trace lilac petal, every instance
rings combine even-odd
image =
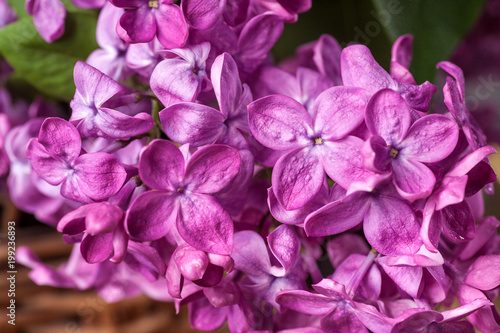
[[[500,285],[500,255],[485,255],[487,256],[482,256],[475,260],[468,273],[465,279],[465,283],[469,284],[471,286],[481,290],[489,290],[495,288]]]
[[[139,174],[143,182],[151,188],[170,191],[176,191],[179,184],[183,177],[184,173],[185,163],[184,158],[178,147],[169,141],[157,139],[152,141],[142,152],[139,164]]]
[[[356,290],[355,294],[363,299],[372,300],[377,300],[381,292],[382,280],[381,273],[376,265],[370,265],[372,266],[368,269]],[[353,277],[360,268],[365,260],[366,255],[356,254],[352,254],[345,259],[335,270],[331,278],[332,279],[344,285],[348,285],[353,278]]]
[[[464,98],[465,90],[465,81],[463,72],[461,68],[454,64],[448,61],[443,61],[438,63],[436,67],[442,69],[452,76],[455,80],[457,82],[457,86],[459,90],[460,95],[462,99]]]
[[[109,154],[101,152],[97,152],[98,153],[84,154],[77,158],[74,165],[75,174],[79,179],[82,192],[86,195],[95,200],[101,200],[106,199],[117,193],[124,183],[126,177],[126,173],[120,162],[113,156]]]
[[[434,322],[440,322],[444,317],[438,312],[429,310],[427,311],[421,311],[412,314],[407,317],[405,312],[398,320],[402,320],[393,327],[391,333],[410,332],[424,332],[429,325]],[[412,308],[410,313],[414,312]]]
[[[277,150],[286,150],[298,148],[310,144],[311,140],[309,137],[312,132],[312,123],[309,115],[302,105],[290,97],[279,95],[273,95],[265,97],[253,102],[248,106],[249,124],[251,132],[260,143],[267,147]]]
[[[433,94],[434,94],[438,88],[426,80],[423,84],[419,85],[400,83],[397,90],[405,100],[412,109],[412,114],[414,115],[419,113],[415,111],[426,112],[429,108]]]
[[[64,5],[58,0],[41,0],[37,1],[26,1],[26,9],[29,14],[33,16],[33,21],[35,26],[44,40],[49,43],[50,43],[60,38],[64,32],[64,23],[66,16],[66,11]]]
[[[81,147],[81,139],[79,134],[75,127],[70,123],[60,118],[47,118],[41,126],[38,140],[47,150],[51,154],[58,157],[67,162],[72,162],[80,155]]]
[[[414,160],[405,159],[402,157],[400,158],[393,159],[392,167],[393,171],[393,182],[399,194],[404,198],[410,201],[413,201],[417,199],[428,197],[431,193],[434,187],[436,180],[432,171],[426,166],[424,164]]]
[[[318,158],[310,148],[307,147],[302,149],[293,151],[281,157],[276,164],[272,173],[272,180],[274,192],[278,200],[286,210],[295,210],[307,204],[320,190],[324,180],[324,173],[323,168]]]
[[[65,215],[59,222],[57,226],[57,230],[63,234],[74,235],[78,234],[85,231],[85,219],[88,213],[98,205],[96,202],[95,204],[92,204],[81,206]]]
[[[192,194],[180,198],[180,208],[176,223],[179,233],[186,242],[197,249],[207,252],[224,255],[230,255],[233,247],[233,223],[228,213],[224,210],[216,199],[211,196],[203,194],[192,193]]]
[[[267,240],[271,251],[281,265],[282,267],[271,266],[270,273],[276,276],[285,276],[294,265],[298,258],[301,246],[300,240],[290,227],[286,225],[281,225],[268,235]]]
[[[253,231],[241,231],[234,234],[234,247],[233,252],[231,255],[235,263],[235,268],[250,276],[262,279],[266,279],[268,273],[271,267],[268,252],[264,241],[260,235]]]
[[[124,91],[123,87],[115,81],[97,69],[79,60],[75,65],[74,70],[74,76],[76,88],[76,92],[75,97],[71,104],[73,111],[71,120],[78,120],[83,118],[89,114],[94,114],[96,107],[100,107],[102,105],[112,97]]]
[[[186,169],[184,182],[189,189],[201,193],[214,193],[221,190],[238,174],[241,162],[240,154],[237,149],[224,145],[212,145],[201,148],[193,154],[188,163]]]
[[[413,124],[408,133],[401,146],[401,154],[407,157],[426,163],[432,163],[440,161],[449,155],[457,145],[459,128],[454,121],[442,115],[434,114],[423,117]]]
[[[485,146],[475,150],[463,158],[458,162],[457,162],[453,168],[447,175],[455,177],[462,176],[466,174],[471,170],[472,170],[474,166],[489,155],[496,152],[494,148],[490,146]]]
[[[469,241],[476,237],[474,218],[470,207],[466,201],[460,203],[446,207],[441,211],[442,215],[442,222],[443,234],[449,239],[457,243]]]
[[[106,2],[106,0],[71,0],[75,6],[82,8],[100,8],[104,6]]]
[[[354,312],[359,321],[367,328],[374,332],[389,332],[393,324],[394,320],[388,317],[377,310],[373,305],[363,303],[359,303],[355,302]]]
[[[102,132],[109,137],[118,139],[129,138],[143,134],[149,131],[154,126],[154,122],[150,114],[140,113],[132,117],[124,114],[118,111],[106,108],[101,108],[96,118],[95,122]]]
[[[476,237],[468,243],[466,247],[462,251],[459,256],[460,260],[467,260],[474,256],[490,239],[496,235],[496,229],[500,226],[500,222],[494,216],[490,216],[485,218],[480,221],[476,231]]]
[[[224,0],[192,0],[186,1],[181,4],[183,13],[185,14],[186,19],[193,28],[200,30],[205,30],[213,26],[220,17],[224,8],[225,2]]]
[[[184,16],[180,7],[176,5],[171,4],[163,0],[159,8],[155,13],[155,19],[158,39],[162,45],[168,49],[173,49],[181,47],[185,45],[188,35],[188,28]]]
[[[193,72],[193,65],[190,63],[182,59],[166,59],[159,63],[155,68],[151,76],[150,83],[152,90],[160,100],[165,107],[169,107],[171,105],[178,102],[193,102],[196,98],[201,88],[199,76]]]
[[[384,89],[373,95],[366,108],[366,125],[372,134],[380,135],[386,141],[388,145],[399,147],[399,143],[403,140],[410,127],[411,121],[411,117],[410,108],[401,96],[396,92],[389,89]]]
[[[141,7],[127,11],[121,16],[117,30],[118,35],[127,43],[145,43],[151,41],[157,33],[157,25],[155,21],[155,17],[151,9],[147,6],[141,6]]]
[[[224,269],[211,263],[208,263],[207,269],[201,279],[200,279],[193,281],[196,285],[198,285],[202,287],[212,287],[220,283],[224,275]]]
[[[122,262],[125,257],[127,253],[127,250],[129,239],[123,224],[118,225],[113,234],[113,247],[114,251],[113,256],[109,260],[114,263],[118,263]]]
[[[427,267],[442,266],[444,263],[444,259],[440,253],[438,252],[435,253],[428,250],[425,245],[422,245],[418,251],[413,255],[389,256],[384,258],[386,264],[393,266],[416,266]]]
[[[205,105],[194,103],[177,103],[159,112],[160,120],[167,136],[172,140],[179,143],[189,143],[195,146],[201,146],[215,142],[224,132],[227,129],[223,122],[227,119],[221,112]]]
[[[280,306],[292,309],[299,312],[315,315],[324,315],[330,312],[338,305],[339,301],[323,295],[310,293],[306,291],[297,290],[295,291],[280,291],[276,297],[276,301]]]
[[[177,216],[178,206],[173,195],[164,192],[156,191],[150,191],[142,194],[133,201],[127,213],[125,223],[128,234],[134,239],[141,241],[159,239],[168,233],[175,222]]]
[[[85,222],[86,226],[86,230],[90,235],[94,235],[106,233],[109,233],[115,230],[115,229],[122,220],[124,213],[119,207],[109,203],[105,202],[106,203],[100,203],[96,205],[91,209],[87,215]]]
[[[321,327],[327,330],[332,330],[334,328],[335,332],[344,333],[368,333],[367,328],[359,320],[356,315],[346,303],[341,303],[334,309],[336,310],[332,312],[323,317],[321,321]]]
[[[369,252],[369,248],[365,240],[360,236],[356,234],[345,233],[336,237],[328,242],[326,246],[327,253],[330,260],[334,268],[338,267],[349,255],[354,254],[365,254]]]
[[[270,95],[279,94],[291,97],[298,101],[301,101],[301,92],[297,84],[295,75],[281,68],[265,64],[262,64],[252,75],[251,89],[255,99],[258,99]]]
[[[436,210],[438,211],[448,206],[452,205],[457,204],[463,201],[465,197],[465,192],[466,186],[468,179],[467,175],[459,177],[450,177],[449,174],[442,179],[440,188],[435,192]]]
[[[323,142],[323,145],[318,145],[314,146],[323,150],[320,154],[322,164],[325,171],[332,180],[345,189],[349,189],[350,185],[356,182],[365,181],[374,174],[364,168],[363,158],[361,153],[361,149],[364,143],[361,139],[353,136],[348,136],[340,140],[332,142],[330,141]]]
[[[311,0],[278,0],[279,4],[288,11],[294,13],[302,13],[307,11],[311,8],[312,2]]]
[[[218,308],[233,305],[239,303],[240,299],[240,293],[239,288],[236,284],[231,281],[228,281],[228,279],[224,279],[218,285],[211,288],[207,288],[203,290],[204,295],[206,296],[208,300],[213,306]]]
[[[171,257],[166,271],[165,278],[166,279],[168,292],[172,297],[180,299],[184,284],[184,278],[181,273],[173,257]]]
[[[341,58],[341,65],[342,81],[345,86],[350,86],[364,88],[369,96],[384,88],[394,88],[394,84],[393,80],[387,72],[376,62],[368,48],[363,45],[353,45],[347,47],[342,51]]]
[[[349,87],[333,87],[324,91],[317,97],[313,107],[312,113],[316,115],[314,122],[314,129],[316,133],[321,133],[322,140],[337,140],[344,137],[360,125],[364,118],[364,112],[366,104],[364,89]]]
[[[365,215],[369,208],[369,201],[365,194],[355,194],[343,201],[336,201],[328,204],[307,216],[304,226],[307,236],[312,237],[327,236],[341,233],[354,227],[363,221]]]
[[[82,241],[80,249],[83,258],[89,263],[97,263],[102,262],[108,259],[111,255],[113,251],[113,245],[112,241],[113,233],[104,233],[106,234],[94,235],[96,236],[89,235],[85,236]]]
[[[158,276],[165,276],[167,267],[163,259],[160,255],[156,249],[146,244],[131,241],[129,244],[129,253],[143,270],[147,270],[156,276],[155,281]]]
[[[194,329],[212,331],[217,329],[222,326],[226,319],[226,308],[214,308],[204,296],[203,298],[193,301],[188,304],[189,312],[189,322]]]
[[[70,173],[66,179],[62,183],[60,189],[60,193],[63,197],[80,203],[87,204],[92,203],[95,201],[82,191],[82,179],[75,173]]]
[[[275,219],[282,223],[289,224],[303,224],[305,220],[306,216],[320,208],[328,202],[328,190],[327,186],[322,186],[320,190],[314,198],[306,204],[300,208],[295,210],[285,210],[281,204],[280,204],[275,195],[272,186],[268,190],[268,203],[271,213]]]
[[[441,313],[443,316],[443,322],[449,322],[459,320],[464,318],[482,307],[490,306],[493,304],[487,299],[483,298],[479,298],[467,304],[454,309],[444,311]]]
[[[221,112],[227,117],[234,111],[236,110],[241,97],[242,89],[237,65],[233,58],[228,53],[224,53],[216,58],[212,66],[211,73],[211,79],[214,90]],[[216,1],[220,0],[213,0]]]
[[[377,260],[383,269],[387,274],[398,286],[412,297],[416,299],[418,298],[422,290],[421,286],[421,282],[423,275],[423,267],[397,266],[390,266],[385,263],[387,257],[382,257]]]
[[[371,171],[376,172],[386,173],[391,172],[391,156],[390,158],[391,147],[387,145],[386,141],[382,137],[378,135],[373,135],[364,144],[361,152],[364,159],[364,163],[365,167]]]
[[[196,249],[188,245],[182,245],[177,248],[172,255],[172,257],[175,261],[177,266],[184,277],[192,281],[197,280],[202,278],[207,268],[209,263],[208,258],[205,252]]]
[[[405,202],[401,200],[386,196],[373,200],[369,210],[365,217],[364,224],[364,232],[369,243],[379,252],[386,255],[414,254],[418,251],[420,246],[418,241],[420,226],[411,207]]]
[[[467,319],[474,325],[477,330],[484,332],[498,332],[500,329],[500,320],[498,316],[498,313],[494,305],[490,306],[486,306],[480,309],[469,315]],[[458,294],[458,298],[460,302],[460,304],[464,305],[469,304],[478,299],[488,300],[486,296],[480,291],[465,284],[462,284]]]
[[[412,55],[413,43],[413,35],[407,34],[399,37],[394,43],[392,48],[391,57],[391,64],[390,68],[392,77],[401,82],[409,84],[416,84],[415,80],[409,70]]]
[[[320,73],[328,78],[337,85],[341,85],[341,73],[340,64],[341,52],[342,50],[339,44],[332,36],[325,34],[320,36],[317,42],[314,46],[314,52],[313,59]]]
[[[294,83],[294,89],[298,89],[299,91],[295,93],[286,94],[302,103],[310,113],[313,120],[316,116],[315,112],[319,108],[313,108],[314,101],[322,92],[333,86],[333,83],[327,78],[315,71],[304,67],[298,67],[296,73],[296,79],[294,78],[292,83]],[[282,89],[284,82],[278,78],[275,78],[278,89]]]
[[[284,25],[283,20],[280,16],[268,12],[266,13],[255,16],[248,21],[243,28],[238,39],[237,46],[238,53],[237,53],[236,57],[242,65],[242,69],[249,72],[253,71],[267,56],[269,52],[282,33]]]
[[[30,159],[33,170],[39,174],[45,181],[52,185],[59,185],[66,177],[67,173],[71,170],[69,165],[64,161],[51,155],[39,141],[34,139],[29,142],[27,149],[27,155]]]
[[[106,2],[106,5],[102,9],[100,13],[96,29],[96,40],[98,44],[102,49],[106,49],[110,48],[117,49],[121,48],[125,49],[125,43],[120,39],[116,33],[116,25],[125,11],[124,9],[116,7]]]

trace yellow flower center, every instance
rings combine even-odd
[[[151,8],[158,8],[158,0],[151,0],[153,1],[148,1],[148,6]]]
[[[314,139],[314,143],[315,145],[319,145],[323,144],[323,141],[321,137],[318,137]]]

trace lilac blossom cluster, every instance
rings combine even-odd
[[[101,8],[96,34],[100,48],[74,67],[75,91],[69,120],[64,120],[58,108],[38,99],[30,105],[14,104],[5,88],[0,89],[0,170],[14,204],[60,231],[74,249],[67,263],[55,268],[41,262],[27,247],[18,250],[18,261],[31,268],[30,276],[37,284],[80,289],[94,288],[109,303],[144,293],[154,299],[188,305],[191,326],[201,330],[215,330],[226,322],[231,332],[474,332],[474,327],[484,332],[500,332],[500,316],[492,302],[500,292],[500,238],[496,231],[500,223],[495,217],[484,217],[483,191],[490,193],[496,177],[486,157],[495,152],[465,106],[464,78],[460,68],[446,61],[436,65],[447,75],[443,91],[446,114],[428,112],[437,87],[429,82],[418,85],[409,70],[413,38],[407,34],[394,43],[389,73],[383,69],[364,45],[351,45],[343,49],[329,34],[299,48],[293,58],[274,66],[269,51],[281,34],[284,22],[292,22],[312,5],[310,0],[183,0],[180,4],[167,0],[72,1],[79,6]],[[60,0],[29,0],[26,9],[35,16],[64,14],[53,9]],[[63,24],[39,29],[44,38],[65,31]],[[5,7],[0,23],[5,24],[15,19]]]

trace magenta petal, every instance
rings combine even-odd
[[[111,256],[113,249],[113,245],[112,241],[113,233],[107,233],[103,234],[94,236],[90,235],[85,236],[82,241],[80,249],[83,257],[88,263],[97,263],[102,262],[106,260]]]
[[[63,4],[58,0],[39,0],[30,2],[34,5],[29,7],[30,1],[26,3],[26,8],[28,13],[33,16],[33,21],[35,26],[44,40],[49,43],[55,41],[63,35],[65,28],[64,24],[66,16],[66,10]]]
[[[347,47],[342,51],[341,58],[341,69],[343,84],[346,86],[360,87],[366,89],[368,95],[372,95],[383,88],[395,88],[393,80],[387,72],[376,62],[368,48],[363,45],[353,45]]]
[[[59,222],[57,226],[57,230],[63,234],[74,235],[78,234],[84,231],[86,227],[85,224],[85,219],[88,213],[98,205],[96,202],[95,204],[92,204],[81,206],[65,215]]]
[[[278,200],[286,210],[295,210],[307,204],[320,190],[324,180],[324,173],[322,165],[317,157],[314,153],[311,148],[307,147],[299,150],[295,150],[281,157],[276,164],[272,173],[272,180],[274,192]]]
[[[217,329],[222,326],[226,319],[226,308],[214,308],[204,296],[203,298],[193,301],[188,304],[189,312],[189,322],[194,329],[202,330],[207,331],[212,331]]]
[[[150,191],[142,194],[133,201],[127,213],[125,222],[127,231],[132,238],[142,241],[159,239],[168,233],[174,223],[177,216],[178,206],[173,195],[164,192],[156,191]]]
[[[494,306],[486,306],[482,308],[469,315],[467,319],[474,325],[477,330],[484,332],[491,332],[491,333],[500,331],[500,321],[498,312]],[[460,302],[460,304],[464,305],[469,304],[476,300],[481,299],[488,300],[484,293],[476,289],[471,287],[466,284],[462,284],[458,294],[458,298]]]
[[[325,315],[334,309],[338,305],[339,301],[323,295],[315,294],[305,291],[298,290],[296,291],[280,291],[276,297],[276,301],[280,306],[292,309],[299,312],[315,315]]]
[[[418,251],[420,246],[419,237],[420,226],[411,207],[406,202],[387,196],[381,197],[372,201],[371,207],[365,217],[364,224],[364,233],[369,243],[379,252],[386,255],[414,254]]]
[[[348,307],[346,303],[342,302],[335,309],[335,310],[325,316],[321,321],[321,327],[325,329],[330,328],[335,328],[334,331],[340,333],[350,333],[354,332],[359,333],[367,333],[368,331],[364,325],[357,317],[355,311],[353,311],[350,305]]]
[[[412,55],[413,43],[413,35],[407,34],[399,37],[394,43],[392,48],[391,57],[391,75],[397,80],[404,83],[411,84],[416,84],[415,80],[409,70]]]
[[[426,163],[432,163],[440,161],[446,157],[452,152],[456,145],[458,140],[458,135],[459,129],[455,122],[443,115],[433,114],[424,117],[418,120],[413,124],[401,145],[401,154],[407,157]]]
[[[302,147],[311,143],[310,135],[312,135],[312,122],[309,115],[303,106],[298,102],[288,96],[278,95],[271,95],[255,101],[248,106],[249,122],[250,129],[252,133],[259,142],[265,146],[277,150],[287,150]]]
[[[264,240],[260,235],[253,231],[241,231],[234,234],[234,249],[231,255],[234,260],[235,268],[253,277],[265,279],[269,273],[271,266],[267,249]]]
[[[360,236],[356,234],[346,233],[338,236],[331,240],[326,244],[326,248],[328,256],[334,268],[338,267],[349,255],[354,254],[365,254],[369,252],[369,248],[365,240]]]
[[[238,71],[238,68],[236,63],[229,53],[224,53],[216,58],[212,66],[211,73],[211,80],[219,105],[221,111],[227,118],[233,111],[236,111],[242,92],[242,88]]]
[[[309,237],[324,236],[339,234],[356,226],[363,221],[364,216],[369,207],[369,200],[365,194],[354,194],[344,200],[345,201],[335,201],[326,205],[307,216],[304,226],[306,233]]]
[[[58,157],[67,162],[72,162],[80,155],[81,147],[81,139],[79,134],[75,127],[70,123],[60,118],[47,118],[43,123],[40,129],[40,132],[38,140],[47,150],[51,154]]]
[[[31,164],[34,171],[38,173],[45,181],[52,185],[57,185],[63,182],[70,170],[70,166],[64,161],[51,155],[37,139],[32,139],[28,145],[27,150],[27,154],[31,160]]]
[[[104,201],[103,203],[95,204],[92,209],[88,213],[85,221],[86,225],[86,230],[89,234],[94,235],[113,232],[120,222],[121,222],[124,215],[123,211],[117,206]]]
[[[176,190],[184,174],[185,163],[184,158],[179,148],[169,141],[158,139],[153,141],[142,151],[139,163],[139,174],[143,182],[150,187],[156,189],[172,191],[172,192]]]
[[[383,269],[396,284],[403,290],[415,299],[419,297],[422,290],[421,285],[423,274],[423,267],[397,266],[391,266],[386,264],[386,259],[390,257],[382,257],[377,260]]]
[[[293,266],[298,258],[301,246],[300,240],[297,235],[293,232],[292,228],[286,225],[281,225],[271,232],[267,238],[270,250],[283,267],[278,267],[272,266],[270,272],[276,276],[284,276]]]
[[[326,34],[320,36],[317,42],[314,46],[314,53],[313,58],[314,62],[318,68],[319,72],[324,76],[328,78],[337,85],[341,85],[341,74],[340,63],[341,53],[342,49],[338,42],[331,36]]]
[[[366,109],[366,125],[372,134],[380,135],[386,141],[388,145],[397,146],[402,141],[410,126],[411,122],[411,117],[410,108],[402,97],[395,91],[388,89],[383,89],[375,94],[370,100]]]
[[[390,157],[391,147],[388,146],[386,142],[381,136],[377,135],[373,135],[364,144],[361,152],[364,159],[364,163],[365,167],[371,171],[381,173],[386,173],[391,172],[391,162],[392,158]]]
[[[179,143],[189,143],[195,146],[201,146],[215,142],[224,132],[226,129],[224,122],[226,118],[221,112],[205,105],[194,103],[177,103],[159,112],[160,120],[167,136],[172,140]]]
[[[185,45],[188,35],[188,28],[181,10],[179,6],[171,4],[166,1],[162,1],[157,12],[156,10],[155,15],[157,34],[159,42],[168,49],[180,48]]]
[[[443,233],[446,237],[454,242],[460,243],[469,241],[475,238],[476,234],[475,229],[474,217],[469,204],[465,201],[446,207],[441,210]]]
[[[141,7],[127,11],[121,16],[117,30],[118,35],[125,41],[129,43],[143,43],[151,41],[156,34],[157,28],[154,15],[148,6],[141,6]]]
[[[106,108],[101,108],[96,118],[95,122],[102,132],[109,137],[118,139],[129,138],[143,134],[149,131],[154,126],[154,122],[150,114],[144,113],[140,113],[132,117],[124,114],[118,111]]]
[[[185,177],[184,181],[187,188],[196,192],[203,193],[214,193],[223,189],[238,174],[241,162],[240,154],[237,149],[224,145],[212,145],[201,148],[195,152],[190,159],[186,168]]]
[[[397,158],[393,160],[393,181],[399,194],[404,198],[410,201],[413,201],[420,198],[428,197],[432,191],[436,181],[434,174],[426,165],[414,160],[407,160],[402,158]]]
[[[117,193],[125,181],[126,175],[126,171],[118,160],[112,155],[101,152],[85,154],[77,158],[74,167],[75,173],[79,180],[82,192],[86,195],[95,200],[101,200],[106,199]]]
[[[344,137],[360,125],[364,118],[364,114],[366,103],[364,90],[359,88],[349,87],[333,87],[324,91],[317,97],[311,113],[315,115],[314,126],[315,133],[321,133],[321,137],[325,140],[336,140]]]
[[[216,199],[211,196],[203,194],[191,193],[190,195],[180,198],[180,210],[177,219],[177,228],[179,233],[186,242],[197,249],[207,252],[224,255],[231,254],[233,246],[233,223],[228,213],[222,207]]]
[[[481,290],[489,290],[495,288],[500,285],[500,255],[485,255],[487,256],[482,256],[477,259],[470,268],[469,272],[465,278],[465,282],[471,286],[477,288]]]
[[[224,0],[191,0],[182,2],[181,6],[186,18],[190,25],[196,29],[201,30],[205,30],[213,26],[220,17],[224,8],[225,2]]]

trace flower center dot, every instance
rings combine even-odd
[[[323,141],[321,137],[318,137],[314,139],[314,143],[315,145],[319,145],[323,144]]]
[[[179,193],[183,193],[184,192],[184,188],[177,188],[177,192]]]
[[[391,148],[390,155],[392,158],[396,158],[397,157],[399,152],[395,149],[393,148]]]
[[[158,0],[154,0],[152,1],[148,1],[148,6],[151,8],[158,8]]]

